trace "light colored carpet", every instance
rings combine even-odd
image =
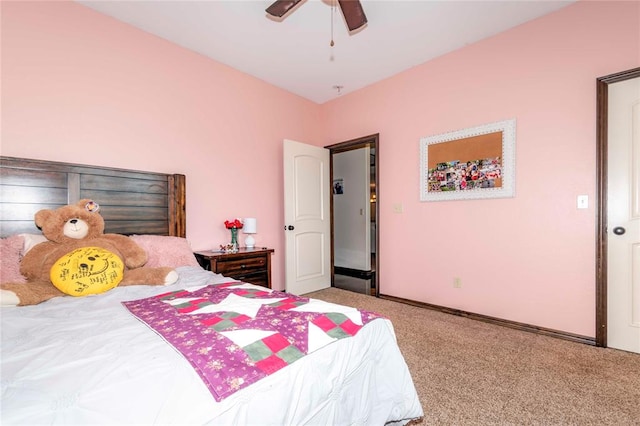
[[[640,355],[611,349],[599,348],[495,325],[334,288],[330,288],[306,295],[315,298],[377,312],[388,317],[394,325],[399,346],[410,370],[425,413],[424,420],[415,424],[434,425],[640,425]]]

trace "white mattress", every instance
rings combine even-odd
[[[308,425],[380,425],[390,422],[404,423],[423,414],[409,371],[396,343],[392,325],[388,320],[378,319],[368,324],[354,337],[337,341],[217,403],[190,364],[174,349],[145,325],[134,318],[120,303],[194,285],[229,280],[196,267],[177,268],[182,279],[168,287],[133,286],[114,289],[100,296],[55,298],[38,306],[1,309],[1,390],[0,424],[62,424],[114,424]]]

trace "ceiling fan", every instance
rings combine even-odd
[[[359,0],[337,0],[350,32],[362,27],[368,22]],[[282,17],[302,0],[277,0],[267,8],[266,12],[270,15],[277,17]]]

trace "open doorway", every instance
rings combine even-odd
[[[379,135],[375,134],[325,147],[330,150],[330,177],[332,184],[331,209],[331,230],[332,248],[331,253],[332,275],[332,286],[375,296],[379,296],[379,240],[378,211],[379,189],[378,174],[379,154],[378,145]]]

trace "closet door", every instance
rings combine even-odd
[[[608,174],[607,195],[607,244],[608,250],[607,267],[607,313],[608,333],[607,338],[609,347],[640,353],[640,77],[610,84],[608,88],[608,121],[607,125],[608,157],[607,166]]]

